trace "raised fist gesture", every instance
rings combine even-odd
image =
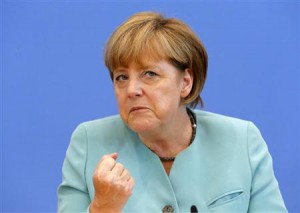
[[[93,180],[95,191],[95,195],[90,207],[90,210],[92,213],[97,212],[121,212],[124,206],[131,195],[133,193],[134,181],[128,170],[121,164],[116,161],[117,157],[117,153],[107,155],[103,156],[96,168],[94,173]]]

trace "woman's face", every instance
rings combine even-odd
[[[157,130],[164,125],[172,122],[178,113],[182,112],[183,105],[181,105],[181,99],[188,95],[192,87],[192,75],[190,70],[181,71],[163,59],[162,61],[156,62],[148,61],[143,68],[131,63],[128,67],[120,67],[115,70],[113,74],[114,87],[120,114],[125,123],[134,131],[138,133],[149,132]]]

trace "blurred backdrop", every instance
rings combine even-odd
[[[114,29],[133,13],[144,11],[156,11],[172,17],[178,17],[188,23],[204,42],[209,56],[209,64],[208,77],[204,91],[205,110],[253,121],[259,127],[273,157],[275,174],[279,182],[281,191],[290,212],[300,212],[299,196],[300,186],[300,34],[300,2],[296,0],[280,1],[276,0],[218,1],[191,1],[187,0],[141,1],[96,1],[68,0],[58,1],[42,0],[38,1],[4,0],[1,5],[2,40],[1,111],[1,211],[6,212],[55,212],[57,203],[56,191],[61,179],[61,168],[72,131],[81,122],[99,118],[118,113],[112,85],[106,68],[103,62],[103,52],[105,43]]]

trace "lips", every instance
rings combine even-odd
[[[130,113],[136,111],[145,109],[149,109],[146,107],[140,106],[137,106],[130,108],[130,112],[129,110]]]

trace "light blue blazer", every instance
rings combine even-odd
[[[250,122],[202,111],[192,110],[197,120],[197,129],[196,136],[192,144],[178,155],[174,162],[169,176],[167,175],[159,158],[142,143],[136,133],[130,130],[123,122],[119,116],[113,116],[80,124],[73,133],[63,166],[63,179],[58,191],[58,212],[84,212],[89,210],[89,206],[94,196],[94,189],[92,180],[94,169],[103,155],[115,152],[119,153],[118,161],[129,170],[135,181],[134,192],[125,207],[123,212],[160,212],[167,210],[177,212],[191,212],[191,206],[201,212],[287,212],[273,171],[272,160],[267,147],[258,129]]]

